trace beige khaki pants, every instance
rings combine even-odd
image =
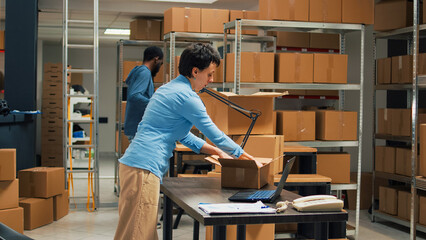
[[[120,187],[119,206],[119,220],[114,239],[119,240],[124,239],[128,240],[132,239],[143,240],[158,240],[157,229],[158,206],[160,187],[160,179],[148,170],[131,167],[120,163],[119,170]]]

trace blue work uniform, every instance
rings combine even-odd
[[[175,147],[176,140],[180,142],[198,154],[206,142],[189,132],[193,125],[198,129],[218,147],[229,154],[238,157],[244,152],[241,147],[234,142],[220,130],[216,126],[211,120],[201,99],[192,89],[189,80],[180,74],[177,78],[159,88],[152,97],[148,105],[143,118],[139,125],[135,137],[119,161],[128,166],[148,170],[157,176],[161,179],[168,172],[169,160]]]

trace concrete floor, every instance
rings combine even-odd
[[[34,239],[55,240],[61,239],[66,240],[71,239],[75,240],[104,239],[113,239],[118,219],[118,208],[113,206],[119,201],[114,193],[113,166],[113,161],[108,159],[101,162],[100,175],[100,200],[107,205],[111,205],[114,207],[102,207],[94,212],[89,212],[84,209],[73,209],[72,203],[69,214],[60,220],[39,228],[29,231],[25,231],[24,234]],[[372,223],[369,215],[367,211],[360,211],[360,222],[359,239],[378,240],[394,240],[409,239],[409,228],[386,222]],[[186,215],[183,215],[178,229],[173,231],[173,239],[180,240],[185,240],[192,239],[192,235],[193,219]],[[75,196],[79,196],[82,198],[76,198],[75,203],[86,203],[87,180],[81,179],[76,176],[74,180],[75,188]],[[355,213],[349,210],[349,224],[354,226],[355,218]],[[205,227],[200,224],[200,239],[205,239]],[[418,233],[417,239],[426,239],[426,234]],[[162,240],[162,229],[158,229],[159,237]],[[75,202],[71,200],[71,203]]]

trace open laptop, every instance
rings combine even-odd
[[[254,202],[259,201],[266,202],[271,203],[269,202],[274,202],[280,195],[284,187],[287,178],[289,174],[294,162],[296,157],[292,157],[291,159],[287,160],[282,176],[278,185],[276,189],[274,190],[257,190],[241,191],[228,198],[230,201],[249,202]]]

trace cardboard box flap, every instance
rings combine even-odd
[[[226,167],[245,168],[252,168],[256,169],[258,168],[255,162],[256,161],[251,160],[233,159],[225,159],[219,158],[219,162],[220,162],[222,167]],[[259,162],[263,164],[263,166],[267,165],[267,164],[271,163],[272,159],[270,158],[260,158],[256,157],[255,159]]]
[[[220,162],[218,161],[219,157],[220,156],[214,155],[210,155],[212,156],[208,156],[204,158],[207,161],[216,165],[221,166]]]

